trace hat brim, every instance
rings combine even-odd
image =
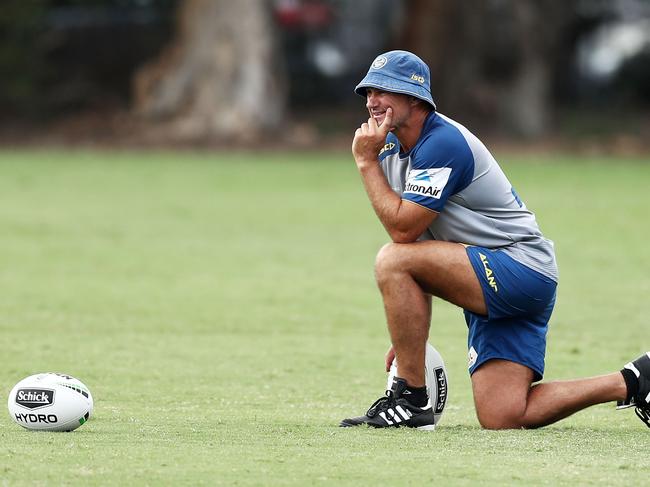
[[[398,80],[389,76],[377,73],[368,73],[360,83],[355,88],[355,93],[360,96],[366,97],[366,88],[374,88],[394,93],[409,95],[422,100],[430,104],[435,111],[436,106],[429,91],[421,85],[413,83],[408,83],[402,80]]]

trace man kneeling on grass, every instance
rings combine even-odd
[[[536,221],[486,147],[462,125],[437,112],[430,90],[430,69],[420,58],[406,51],[392,51],[376,57],[364,79],[355,88],[356,93],[365,97],[370,118],[356,130],[351,149],[371,204],[392,241],[379,251],[375,267],[377,283],[382,294],[392,346],[386,356],[387,367],[398,358],[397,375],[387,395],[374,403],[364,416],[342,420],[341,426],[406,427],[433,429],[434,417],[425,386],[424,370],[425,350],[431,318],[431,297],[436,296],[463,308],[468,329],[469,369],[479,424],[488,429],[533,428],[548,425],[589,406],[617,400],[621,407],[636,406],[637,415],[650,427],[650,352],[628,364],[619,372],[591,378],[533,384],[543,377],[547,327],[555,302],[558,274],[552,242],[543,236]]]

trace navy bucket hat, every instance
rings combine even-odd
[[[430,87],[430,72],[428,66],[416,55],[407,51],[395,50],[377,56],[363,79],[355,88],[355,93],[363,97],[366,97],[366,88],[375,88],[390,92],[409,95],[425,101],[431,105],[435,110],[436,106],[432,98]]]

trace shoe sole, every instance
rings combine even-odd
[[[413,428],[422,431],[434,431],[435,429],[435,425],[431,424],[432,425],[424,425],[419,427]],[[341,427],[346,428],[362,426],[362,424],[356,425],[342,423],[338,425]],[[377,429],[391,428],[389,427],[383,427],[385,428],[375,426],[373,425],[366,425]]]

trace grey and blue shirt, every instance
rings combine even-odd
[[[534,215],[521,200],[495,159],[480,140],[460,124],[437,112],[431,112],[426,119],[420,136],[415,146],[409,152],[401,153],[399,141],[393,133],[388,134],[385,145],[379,156],[379,161],[392,189],[404,199],[440,213],[419,240],[440,240],[502,250],[517,261],[558,282],[558,275],[553,243],[542,235]]]

